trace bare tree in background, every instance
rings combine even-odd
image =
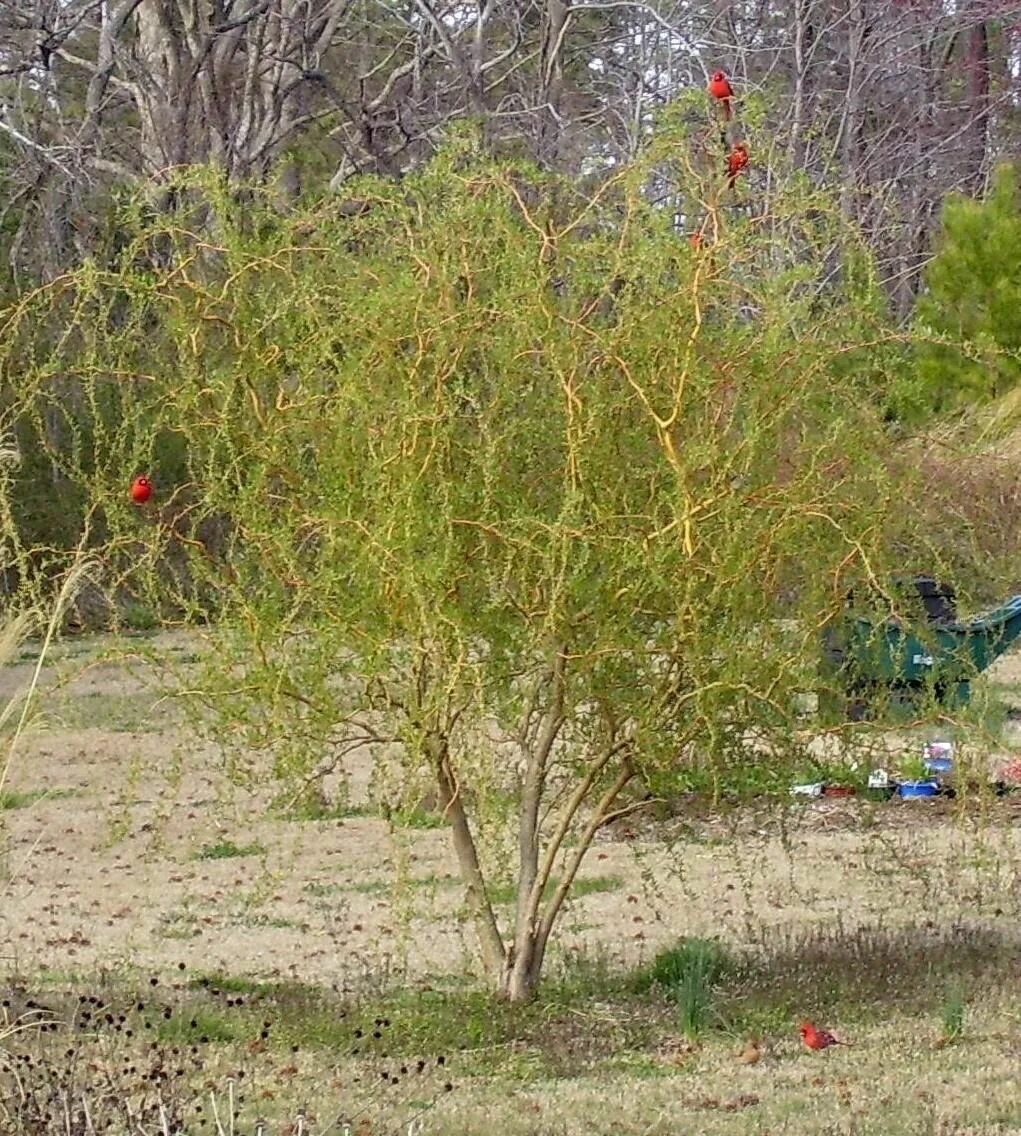
[[[1016,150],[1018,140],[1019,52],[1021,45],[1021,2],[1003,0],[796,0],[788,6],[740,0],[706,7],[696,41],[715,44],[747,86],[767,98],[774,137],[785,141],[789,153],[814,179],[841,186],[846,208],[868,231],[898,311],[908,314],[927,258],[941,199],[950,191],[981,192],[994,162]]]
[[[160,182],[175,166],[212,160],[230,177],[279,177],[286,190],[339,188],[353,175],[370,172],[399,176],[428,157],[453,122],[471,118],[486,146],[580,173],[625,160],[641,148],[657,112],[722,67],[739,89],[739,114],[730,141],[746,134],[751,153],[748,193],[764,189],[776,170],[796,166],[817,182],[839,186],[847,212],[866,227],[898,311],[910,311],[941,200],[950,190],[980,193],[994,161],[1018,149],[1021,0],[572,0],[0,0],[0,176],[5,182],[8,242],[14,262],[33,272],[54,272],[93,247],[108,191],[119,184]]]

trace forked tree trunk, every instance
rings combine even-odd
[[[499,995],[511,1003],[523,1003],[531,1000],[537,991],[545,957],[547,943],[539,941],[536,935],[532,934],[519,944],[513,943],[500,984]]]
[[[451,765],[447,739],[438,732],[433,731],[425,739],[426,752],[436,774],[440,808],[451,826],[452,841],[466,891],[467,905],[478,934],[485,968],[490,975],[497,975],[503,972],[507,953],[488,897],[475,843],[464,806],[464,799]]]
[[[518,1004],[534,997],[540,980],[552,931],[583,861],[599,828],[612,817],[616,801],[635,773],[625,745],[610,745],[594,758],[561,811],[540,858],[540,814],[549,750],[564,721],[556,701],[547,714],[524,783],[519,824],[521,840],[515,933],[513,941],[504,940],[496,920],[464,802],[464,797],[451,760],[448,741],[439,730],[428,733],[424,748],[436,775],[440,808],[451,827],[452,843],[466,890],[466,903],[479,939],[484,967],[498,997]],[[620,771],[592,809],[565,864],[563,875],[544,909],[540,902],[566,838],[595,787],[615,758],[620,760]]]

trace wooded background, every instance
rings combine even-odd
[[[119,188],[167,181],[174,167],[214,160],[229,178],[274,177],[284,199],[340,188],[357,173],[405,174],[428,158],[454,120],[473,118],[494,153],[527,157],[563,172],[593,175],[636,155],[657,113],[688,91],[703,92],[709,71],[722,68],[731,76],[740,99],[735,137],[748,137],[752,155],[749,185],[768,191],[771,155],[794,161],[814,181],[840,187],[845,211],[864,227],[898,317],[910,313],[943,198],[950,191],[980,192],[993,165],[1018,149],[1021,5],[1004,0],[624,0],[479,0],[0,0],[0,256],[17,280],[52,276],[87,255],[107,235],[110,196]]]

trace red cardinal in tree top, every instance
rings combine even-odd
[[[724,119],[729,121],[732,115],[731,104],[734,94],[732,87],[724,72],[718,70],[712,74],[707,88],[710,95],[714,98],[722,102]]]
[[[748,146],[743,142],[739,142],[733,148],[727,158],[728,188],[733,188],[739,175],[747,166],[749,162],[749,153]]]
[[[132,501],[138,504],[144,504],[151,498],[153,491],[153,485],[151,479],[145,475],[139,475],[132,482],[130,488],[130,494]]]
[[[849,1044],[839,1040],[826,1029],[819,1029],[809,1022],[802,1022],[799,1027],[799,1032],[802,1040],[806,1047],[813,1050],[822,1050],[835,1045],[844,1045]]]

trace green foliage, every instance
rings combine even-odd
[[[677,946],[660,951],[650,964],[637,973],[634,982],[636,992],[645,992],[656,988],[670,992],[676,992],[688,981],[688,977],[693,971],[703,975],[710,984],[717,984],[734,965],[721,944],[715,940],[692,938],[683,940]]]
[[[966,1002],[963,986],[958,980],[947,984],[941,1008],[941,1017],[942,1037],[945,1042],[949,1043],[957,1040],[963,1033],[966,1008]]]
[[[36,790],[24,791],[4,790],[0,791],[0,811],[5,811],[29,807],[38,802],[63,799],[75,795],[76,789],[66,789]]]
[[[571,889],[572,896],[577,899],[590,895],[602,894],[619,890],[624,885],[620,876],[605,875],[576,879]],[[513,885],[497,886],[490,889],[489,896],[490,901],[495,904],[503,904],[513,902],[517,897],[517,890]],[[548,898],[553,892],[559,882],[558,877],[551,877],[544,891],[544,898]]]
[[[265,852],[265,848],[257,843],[251,843],[244,845],[239,845],[232,841],[227,840],[203,846],[196,854],[195,858],[199,860],[215,860],[259,855]]]
[[[733,968],[733,963],[720,943],[714,940],[686,939],[677,946],[659,953],[648,968],[639,974],[635,987],[639,990],[658,988],[676,1004],[680,1032],[690,1040],[695,1040],[704,1032],[712,1015],[715,989]]]
[[[986,402],[1014,390],[1021,375],[1021,218],[1017,168],[1005,163],[995,171],[990,190],[984,201],[954,194],[945,201],[939,250],[926,270],[924,292],[917,303],[916,320],[921,332],[914,375],[908,372],[894,391],[896,412],[910,419],[933,413],[957,411],[970,404]]]
[[[270,803],[270,810],[276,816],[285,820],[302,822],[337,821],[356,816],[377,815],[376,810],[353,806],[343,801],[332,801],[327,798],[318,785],[300,787],[299,792],[289,791],[278,794]]]

